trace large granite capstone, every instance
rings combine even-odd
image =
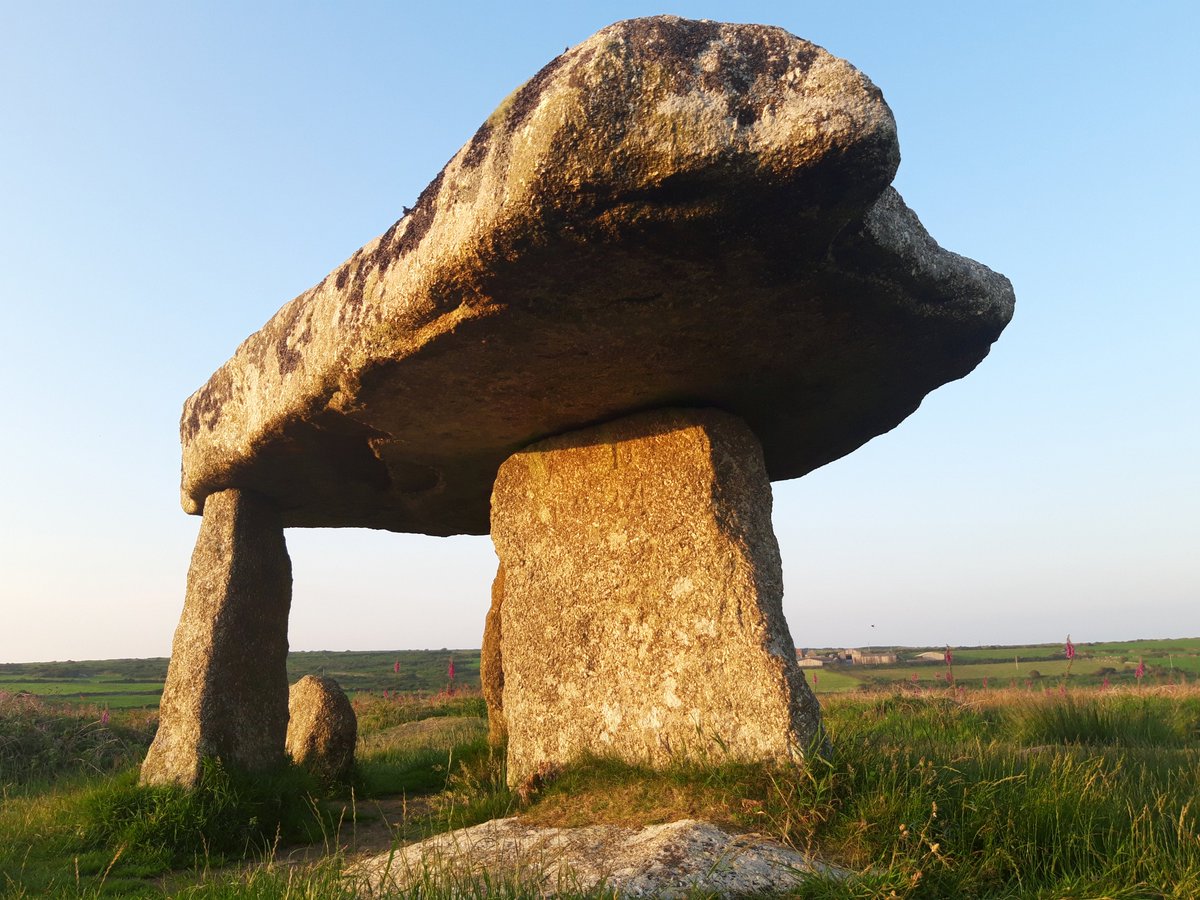
[[[247,488],[277,504],[286,526],[365,526],[430,534],[487,533],[491,487],[501,462],[535,441],[642,410],[672,406],[720,408],[746,421],[761,442],[770,479],[793,478],[844,455],[912,414],[927,392],[974,369],[1011,316],[1014,296],[1006,278],[937,246],[890,185],[899,160],[895,123],[879,90],[853,66],[778,28],[657,18],[619,22],[558,57],[504,101],[398,222],[317,285],[285,306],[187,401],[182,419],[184,508],[198,514],[211,492]]]

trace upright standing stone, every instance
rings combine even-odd
[[[510,457],[499,469],[492,500],[492,534],[504,574],[501,620],[504,719],[508,730],[508,778],[517,785],[544,763],[564,762],[587,750],[660,764],[677,755],[749,759],[788,758],[823,740],[818,706],[795,663],[794,646],[783,614],[781,561],[770,521],[771,491],[758,441],[743,422],[727,413],[705,410],[659,410],[542,441]]]
[[[202,758],[216,757],[229,766],[249,770],[265,770],[283,762],[288,719],[287,626],[291,592],[291,569],[279,513],[269,502],[253,493],[232,489],[209,494],[204,505],[202,524],[190,565],[184,610],[174,638],[173,651],[161,704],[159,729],[141,770],[143,784],[175,783],[191,787],[199,782]]]

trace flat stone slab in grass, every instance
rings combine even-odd
[[[770,479],[794,478],[850,452],[911,414],[930,390],[972,371],[1010,318],[1014,299],[1009,281],[984,266],[940,249],[890,185],[899,160],[895,123],[879,89],[851,65],[778,28],[655,17],[616,23],[553,60],[503,103],[395,224],[310,290],[288,303],[187,401],[182,419],[184,508],[198,514],[210,493],[232,487],[257,491],[279,507],[285,526],[364,526],[433,534],[487,533],[491,485],[502,461],[537,440],[654,407],[716,407],[742,418],[761,441]]]
[[[511,885],[517,882],[542,896],[573,895],[602,888],[622,897],[679,898],[697,895],[734,896],[748,894],[765,897],[794,889],[813,874],[837,877],[845,873],[759,835],[733,834],[713,824],[689,819],[640,829],[608,825],[573,828],[550,828],[527,825],[517,818],[506,818],[441,835],[367,860],[348,873],[363,896],[383,895],[412,885],[481,883]]]

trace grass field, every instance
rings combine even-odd
[[[322,674],[335,678],[349,694],[437,693],[449,687],[448,667],[454,660],[456,689],[479,690],[479,649],[444,649],[412,651],[305,651],[288,654],[289,679],[294,682],[305,674]],[[156,709],[169,662],[165,659],[148,659],[16,664],[0,664],[0,692],[27,692],[45,701],[83,707]],[[1146,685],[1200,678],[1200,637],[1078,645],[1076,658],[1069,667],[1071,685],[1098,686],[1106,679],[1113,685],[1132,684],[1139,659],[1146,663]],[[955,684],[967,689],[1005,686],[1041,690],[1067,676],[1068,665],[1062,644],[1001,647],[953,648]],[[945,648],[878,648],[898,653],[901,662],[891,666],[832,665],[804,670],[809,684],[817,694],[834,694],[915,683],[927,688],[945,687],[944,664],[914,659],[919,652]]]
[[[1119,658],[1075,659],[1072,663],[1061,657],[1057,659],[1031,660],[1015,665],[1011,663],[961,663],[955,658],[953,672],[955,680],[960,683],[981,683],[984,677],[997,687],[1008,686],[1014,678],[1020,687],[1029,678],[1058,678],[1066,675],[1069,665],[1073,677],[1099,674],[1102,669],[1116,669],[1119,674],[1127,668],[1131,677],[1137,663],[1122,663]],[[911,681],[914,674],[921,684],[944,683],[946,669],[945,665],[910,665],[905,667],[863,667],[862,679],[870,683],[889,684]]]
[[[844,671],[832,668],[807,668],[802,670],[809,686],[816,693],[837,693],[860,690],[864,684],[862,678]]]
[[[160,702],[163,685],[161,681],[153,682],[124,681],[99,677],[64,680],[42,679],[31,681],[0,677],[0,691],[15,693],[26,692],[52,702],[63,702],[78,705],[100,705],[112,708],[157,708]]]
[[[31,694],[46,702],[88,707],[157,709],[167,671],[167,658],[140,660],[75,661],[0,665],[0,692]],[[451,658],[455,667],[454,686],[459,689],[479,690],[479,650],[439,650],[312,652],[292,652],[288,658],[289,681],[293,682],[308,674],[323,674],[335,678],[347,692],[436,693],[450,686],[448,671]]]
[[[100,724],[93,710],[77,710],[10,693],[0,700],[0,895],[11,897],[184,896],[194,898],[346,898],[355,896],[355,883],[343,877],[347,847],[373,828],[397,844],[514,812],[535,823],[566,826],[604,822],[635,826],[692,817],[762,834],[842,867],[850,875],[813,878],[792,896],[812,898],[1200,897],[1200,688],[1146,687],[1072,691],[1064,695],[1005,690],[971,692],[964,698],[945,691],[842,693],[822,701],[833,755],[801,766],[679,761],[661,772],[601,757],[579,761],[524,804],[504,786],[503,754],[490,751],[483,736],[483,704],[476,694],[431,697],[362,695],[355,701],[361,732],[354,785],[325,789],[294,774],[248,782],[213,769],[198,795],[135,787],[135,766],[154,732],[145,714],[122,710]],[[434,867],[421,882],[421,897],[482,897],[484,888]],[[488,897],[537,897],[533,883],[491,883]],[[368,814],[376,801],[401,811],[388,826]],[[306,863],[284,863],[306,846],[316,852]],[[47,763],[49,747],[69,748]]]

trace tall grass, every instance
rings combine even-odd
[[[115,714],[106,723],[104,711],[98,708],[78,707],[67,709],[49,705],[30,694],[0,692],[0,785],[10,792],[31,784],[45,783],[76,776],[82,773],[112,774],[140,760],[153,737],[156,717],[143,713],[126,712]]]
[[[825,702],[825,718],[834,742],[830,757],[797,766],[679,765],[658,772],[612,760],[592,759],[570,768],[526,813],[533,819],[559,825],[603,821],[634,825],[694,815],[761,832],[856,873],[848,879],[814,877],[799,896],[994,897],[1035,896],[1072,897],[1200,897],[1200,752],[1194,738],[1195,711],[1200,695],[1052,697],[1015,696],[1009,692],[960,699],[948,694],[842,697]]]
[[[1029,744],[1057,743],[1099,746],[1146,747],[1196,747],[1200,742],[1200,694],[1167,688],[1156,690],[1111,691],[1102,694],[1068,692],[1062,695],[1018,695],[1008,698],[1004,705],[1004,718],[1016,741]]]
[[[229,856],[240,858],[284,840],[317,840],[323,833],[321,814],[312,799],[317,793],[317,782],[299,767],[290,766],[268,774],[253,775],[229,772],[216,760],[205,760],[199,787],[190,790],[175,786],[141,786],[136,783],[136,772],[129,772],[87,796],[80,835],[86,845],[119,849],[130,866],[154,872],[194,862]]]

